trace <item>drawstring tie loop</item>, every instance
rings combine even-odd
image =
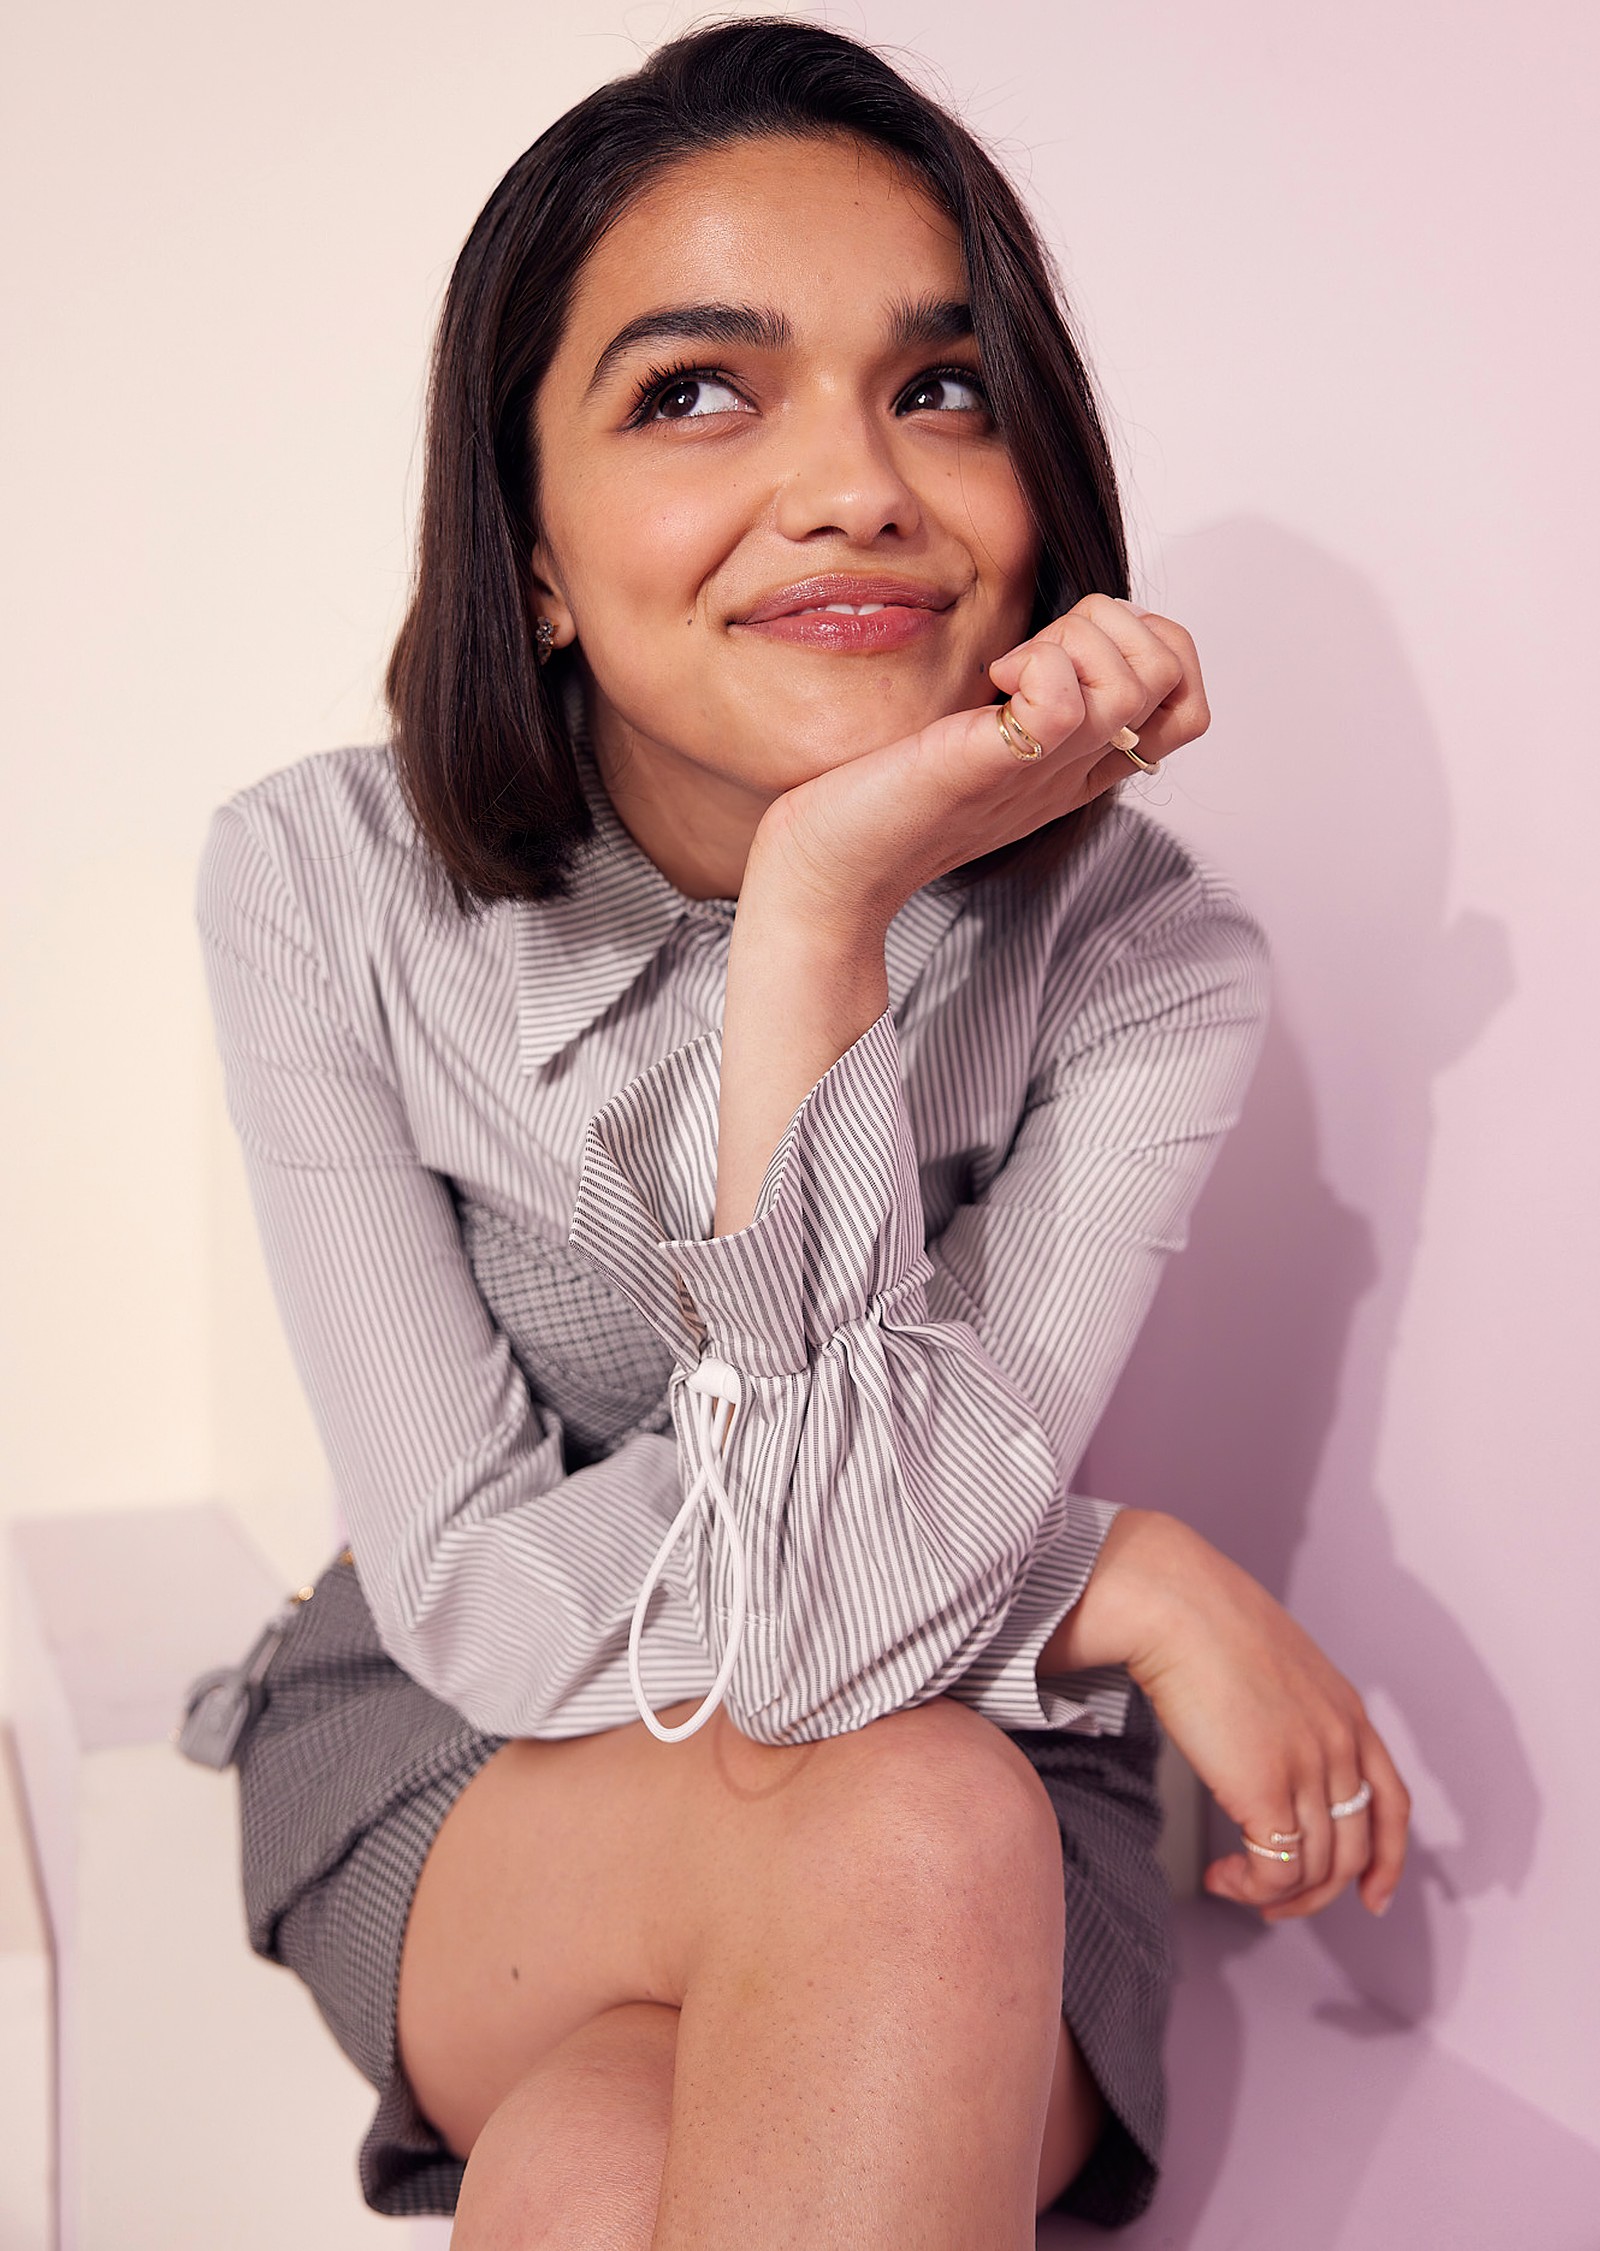
[[[686,1498],[659,1548],[639,1593],[632,1619],[628,1647],[629,1675],[640,1716],[653,1734],[664,1742],[680,1741],[705,1724],[723,1698],[741,1647],[748,1597],[748,1571],[739,1531],[719,1462],[734,1415],[743,1397],[739,1372],[727,1363],[707,1356],[687,1378],[696,1467]],[[664,1727],[649,1706],[640,1674],[639,1653],[645,1609],[667,1561],[707,1489],[722,1520],[733,1559],[734,1595],[725,1650],[717,1675],[701,1706],[688,1720],[674,1727]]]

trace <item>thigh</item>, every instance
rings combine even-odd
[[[1059,2028],[1057,2048],[1040,2155],[1036,2209],[1043,2214],[1078,2174],[1106,2125],[1107,2105],[1063,2017]]]
[[[1002,1732],[968,1707],[944,1697],[849,1734],[798,1747],[760,1746],[738,1732],[720,1709],[693,1737],[665,1745],[640,1723],[555,1743],[520,1739],[501,1745],[459,1794],[437,1832],[415,1891],[400,1961],[397,2032],[401,2061],[418,2103],[459,2157],[511,2087],[555,2045],[602,2010],[642,2000],[680,2007],[699,1951],[732,1918],[758,1923],[786,1910],[819,1836],[842,1843],[812,1870],[818,1883],[838,1883],[852,1865],[870,1865],[874,1834],[972,1830],[980,1794],[986,1831],[998,1839],[1007,1821],[1059,1867],[1059,1835],[1050,1801],[1027,1759]],[[662,1711],[667,1725],[690,1715],[697,1698]],[[853,1827],[862,1833],[862,1852],[847,1849]]]
[[[589,2020],[511,2087],[475,2138],[456,2213],[458,2227],[493,2230],[507,2213],[538,2208],[557,2226],[570,2223],[573,2242],[594,2219],[597,2181],[606,2181],[613,2221],[625,2210],[632,2216],[632,2240],[648,2241],[655,2214],[669,2132],[674,2088],[678,2011],[652,2004],[632,2004],[606,2011]],[[1038,2165],[1034,2208],[1043,2214],[1079,2172],[1105,2124],[1106,2104],[1061,2019]]]

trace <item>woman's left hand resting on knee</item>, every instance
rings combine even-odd
[[[1188,1526],[1163,1512],[1124,1508],[1114,1519],[1084,1593],[1053,1635],[1040,1662],[1040,1675],[1120,1662],[1150,1697],[1167,1732],[1229,1817],[1258,1842],[1269,1843],[1274,1832],[1301,1832],[1297,1857],[1285,1862],[1240,1851],[1213,1861],[1204,1874],[1208,1891],[1260,1910],[1269,1922],[1314,1914],[1356,1879],[1363,1903],[1381,1914],[1400,1879],[1411,1803],[1408,1793],[1354,1688],[1263,1586]],[[1373,1792],[1367,1810],[1334,1820],[1327,1809],[1356,1795],[1364,1778]]]

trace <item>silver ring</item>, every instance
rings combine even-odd
[[[1370,1781],[1363,1779],[1357,1792],[1350,1798],[1328,1805],[1330,1818],[1339,1819],[1357,1814],[1365,1810],[1371,1802],[1373,1793]]]

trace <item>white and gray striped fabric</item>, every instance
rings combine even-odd
[[[682,1498],[694,1434],[685,1380],[705,1353],[733,1364],[745,1393],[721,1463],[750,1564],[750,1613],[726,1705],[742,1731],[769,1744],[825,1738],[944,1692],[1008,1728],[1118,1732],[1128,1691],[1120,1671],[1039,1680],[1039,1652],[1085,1584],[1116,1505],[1070,1489],[1079,1460],[1254,1067],[1268,1003],[1264,938],[1228,883],[1127,799],[1047,886],[936,881],[907,902],[888,932],[889,1007],[813,1087],[789,1121],[746,1229],[713,1238],[720,1022],[734,900],[689,900],[665,879],[616,816],[580,729],[578,760],[597,825],[566,900],[497,903],[468,920],[424,911],[423,857],[385,745],[316,753],[239,791],[211,818],[195,903],[225,1080],[274,1291],[382,1645],[407,1674],[479,1728],[500,1736],[575,1737],[635,1718],[625,1653],[635,1596]],[[716,1672],[730,1599],[729,1555],[709,1505],[676,1551],[648,1612],[640,1663],[652,1706],[706,1693]]]

